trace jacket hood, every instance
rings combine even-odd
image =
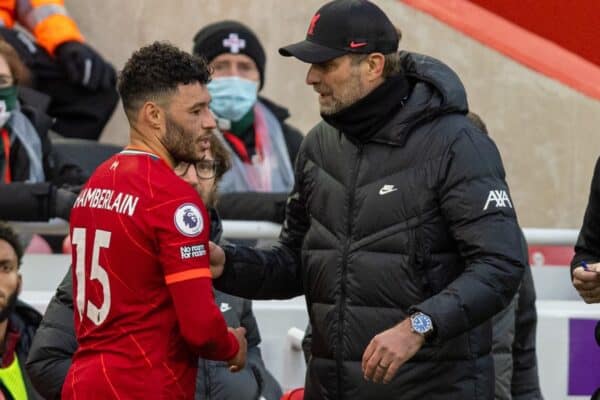
[[[466,114],[468,110],[468,104],[465,89],[460,79],[454,71],[437,59],[424,55],[402,51],[400,55],[403,72],[411,84],[411,91],[404,105],[392,120],[374,136],[373,141],[402,146],[405,142],[409,133],[416,126],[426,122],[440,115],[450,113],[461,113]]]

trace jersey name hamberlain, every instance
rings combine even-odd
[[[139,200],[139,196],[134,196],[130,194],[119,192],[115,192],[109,189],[87,188],[80,193],[75,202],[73,208],[84,207],[103,209],[116,212],[120,214],[126,214],[132,217],[134,213]]]

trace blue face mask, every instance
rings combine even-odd
[[[237,77],[219,77],[212,80],[207,86],[212,99],[210,106],[211,110],[219,117],[235,122],[240,120],[256,103],[258,90],[258,83],[253,81]]]

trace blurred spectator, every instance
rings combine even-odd
[[[572,284],[586,303],[600,303],[600,157],[596,163],[590,190],[589,198],[583,222],[575,248],[575,255],[571,263],[572,279]]]
[[[540,388],[537,364],[536,345],[537,313],[535,304],[536,294],[530,265],[528,264],[525,269],[520,287],[512,302],[503,310],[494,316],[493,322],[492,354],[494,359],[495,375],[495,400],[538,400],[543,399]],[[480,116],[470,111],[467,116],[476,127],[484,134],[488,134],[487,128]],[[526,241],[524,235],[522,238],[523,246],[526,247]]]
[[[115,88],[116,74],[114,68],[86,43],[75,22],[69,17],[63,0],[19,0],[17,1],[5,1],[0,4],[0,35],[14,47],[32,72],[32,83],[34,88],[50,97],[48,100],[36,95],[27,98],[37,107],[48,106],[47,113],[56,119],[52,129],[66,137],[76,137],[97,140],[115,108],[119,98]],[[22,30],[14,29],[16,22],[34,36],[34,40]]]
[[[229,327],[245,327],[248,346],[246,366],[243,370],[235,374],[230,373],[226,362],[200,359],[196,391],[196,399],[221,399],[254,400],[262,397],[267,400],[278,400],[282,392],[277,382],[264,365],[259,345],[261,341],[259,330],[253,313],[251,301],[220,292],[215,290],[215,299]],[[46,398],[59,398],[64,380],[71,363],[71,358],[77,347],[73,322],[73,306],[71,270],[69,270],[50,303],[32,346],[31,354],[27,363],[27,368],[31,375],[33,383]],[[228,152],[214,135],[211,139],[211,148],[206,153],[206,157],[195,165],[181,163],[176,166],[175,172],[198,191],[209,211],[211,219],[211,240],[217,242],[221,240],[222,228],[220,219],[214,208],[217,200],[217,184],[231,165]]]
[[[283,222],[285,202],[293,184],[293,166],[303,135],[284,121],[290,116],[288,110],[258,95],[264,84],[266,55],[260,41],[248,27],[236,21],[221,21],[202,28],[194,38],[193,52],[206,58],[213,69],[213,80],[207,85],[212,97],[211,108],[217,118],[221,138],[232,155],[232,168],[223,178],[221,189],[220,214],[226,219],[267,220],[277,222]]]
[[[51,143],[48,137],[48,130],[51,124],[51,118],[31,105],[23,105],[19,102],[17,85],[27,83],[29,72],[13,48],[6,41],[0,40],[0,218],[5,219],[30,221],[35,220],[46,220],[53,217],[67,218],[75,195],[68,189],[81,184],[86,180],[80,169],[68,160],[58,157],[53,153]]]
[[[40,395],[34,389],[24,368],[26,359],[36,330],[40,323],[42,317],[38,312],[18,299],[21,288],[22,279],[19,270],[23,255],[23,248],[19,238],[13,229],[4,222],[0,222],[0,356],[0,399],[41,399]]]

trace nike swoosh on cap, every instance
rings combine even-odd
[[[350,47],[353,48],[358,48],[366,46],[369,43],[365,42],[357,42],[351,41],[350,43]]]

